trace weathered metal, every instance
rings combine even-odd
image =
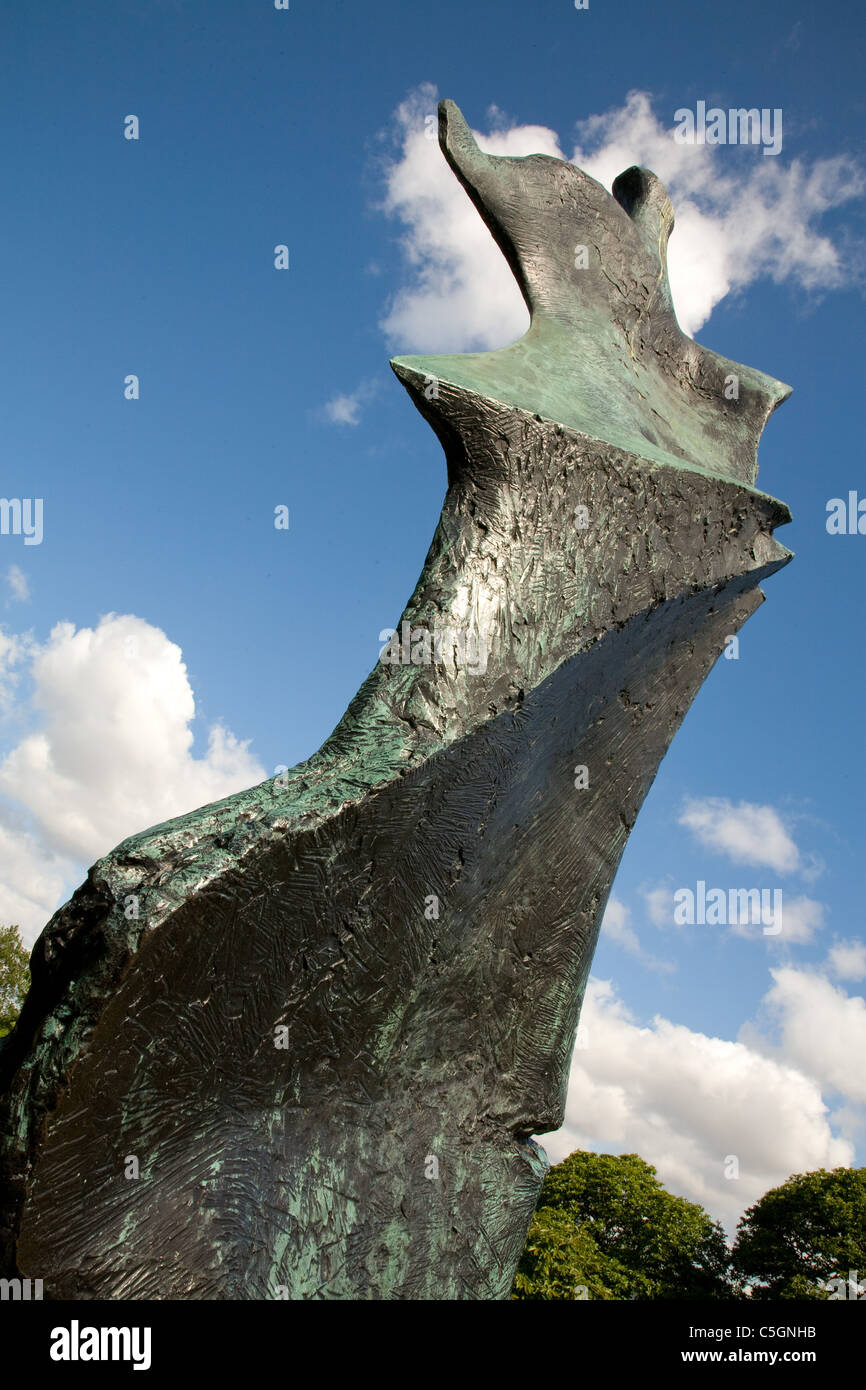
[[[758,583],[791,557],[771,536],[789,511],[754,487],[758,434],[788,387],[700,347],[678,329],[668,287],[664,249],[674,221],[669,199],[654,174],[631,168],[615,181],[613,196],[576,167],[548,157],[498,158],[481,153],[453,102],[440,107],[440,146],[507,257],[531,309],[531,328],[519,343],[492,353],[394,359],[393,368],[446,449],[449,485],[436,535],[396,637],[319,753],[281,777],[132,837],[106,856],[44,930],[33,955],[33,986],[16,1031],[3,1047],[2,1239],[6,1273],[43,1278],[46,1296],[76,1298],[507,1298],[546,1164],[531,1135],[559,1127],[583,992],[607,896],[630,829],[675,730],[726,641],[763,600]]]

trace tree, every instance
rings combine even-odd
[[[535,1300],[623,1300],[649,1296],[649,1282],[626,1268],[615,1259],[602,1253],[587,1227],[577,1225],[572,1214],[555,1208],[544,1208],[537,1211],[532,1221],[512,1292],[512,1299]]]
[[[734,1268],[756,1299],[826,1299],[845,1296],[838,1286],[826,1286],[830,1280],[866,1279],[866,1168],[839,1168],[832,1170],[822,1169],[794,1176],[759,1199],[740,1219],[733,1254]]]
[[[577,1151],[547,1174],[512,1291],[515,1298],[580,1298],[568,1289],[584,1286],[588,1297],[623,1299],[687,1299],[732,1297],[732,1289],[728,1275],[730,1257],[722,1229],[700,1206],[668,1193],[656,1178],[656,1170],[635,1154],[619,1156]]]
[[[28,990],[30,981],[29,968],[29,955],[23,945],[18,926],[0,926],[0,1036],[9,1033],[13,1027]]]

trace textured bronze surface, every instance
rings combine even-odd
[[[640,806],[683,715],[725,643],[763,599],[757,584],[791,557],[771,536],[789,511],[754,488],[758,433],[787,387],[698,346],[678,330],[667,285],[664,248],[673,220],[665,190],[647,170],[627,170],[610,195],[578,169],[543,155],[518,160],[481,155],[456,106],[442,103],[439,142],[512,265],[533,317],[522,343],[488,354],[395,359],[394,369],[444,444],[450,483],[427,561],[403,616],[408,638],[375,667],[332,736],[310,760],[277,779],[132,837],[100,861],[36,943],[32,987],[18,1027],[0,1051],[3,1131],[1,1220],[4,1273],[43,1278],[47,1298],[506,1298],[545,1169],[544,1155],[529,1136],[559,1126],[582,996],[612,878]],[[139,1179],[124,1176],[130,1155],[140,1161]],[[432,659],[429,635],[449,630]]]

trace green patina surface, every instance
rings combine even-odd
[[[514,405],[652,462],[695,469],[713,477],[755,481],[757,439],[770,412],[791,393],[788,385],[700,346],[679,330],[668,283],[666,246],[674,225],[673,207],[661,183],[647,170],[630,169],[613,184],[617,203],[598,182],[576,167],[547,156],[503,157],[482,153],[455,103],[443,102],[440,112],[440,141],[446,155],[512,267],[530,310],[531,326],[520,342],[489,352],[394,358],[394,369],[461,386],[486,397]],[[736,378],[737,397],[724,395],[731,377]]]
[[[21,1228],[17,1249],[68,1292],[80,1277],[92,1296],[125,1297],[318,1297],[507,1297],[546,1159],[526,1138],[559,1122],[577,1020],[602,910],[626,837],[671,737],[722,644],[759,602],[758,581],[790,558],[771,533],[790,513],[754,486],[760,428],[788,387],[708,351],[681,334],[671,305],[664,252],[674,219],[665,190],[648,171],[628,170],[608,193],[578,169],[543,156],[506,160],[482,154],[453,102],[440,110],[441,147],[510,263],[532,313],[522,341],[494,352],[394,358],[393,368],[445,444],[451,485],[425,566],[403,616],[410,624],[484,625],[495,640],[485,674],[377,665],[327,743],[309,760],[274,780],[131,837],[93,867],[87,883],[47,928],[39,948],[48,1004],[31,1006],[31,1041],[6,1096],[7,1229]],[[145,1195],[114,1184],[114,1149],[147,1155]],[[576,760],[593,765],[593,793],[576,809],[570,770]],[[268,1032],[288,1017],[293,1050],[275,1057]],[[594,524],[584,538],[570,525],[575,504],[588,505]],[[441,1159],[442,1182],[422,1178],[427,1154]],[[441,920],[425,920],[427,893],[442,898]],[[137,919],[124,911],[130,893],[141,900]]]

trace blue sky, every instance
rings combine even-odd
[[[3,496],[44,499],[43,543],[0,535],[0,920],[20,921],[29,942],[95,858],[131,831],[260,780],[316,750],[377,658],[379,630],[396,624],[422,564],[446,487],[442,451],[386,365],[399,352],[496,347],[520,335],[523,308],[493,243],[422,129],[439,96],[455,99],[487,149],[563,154],[607,182],[630,163],[647,163],[666,181],[677,212],[670,271],[682,324],[707,346],[792,384],[795,394],[767,424],[758,485],[789,503],[795,519],[780,535],[797,559],[765,585],[767,601],[741,632],[738,660],[720,660],[683,724],[634,829],[614,888],[562,1136],[547,1145],[555,1158],[577,1145],[643,1153],[669,1184],[728,1220],[788,1172],[864,1159],[863,845],[862,600],[866,535],[827,535],[827,500],[866,488],[861,436],[864,210],[863,12],[853,6],[591,3],[478,4],[310,3],[97,0],[85,8],[53,3],[6,12],[0,22],[0,110],[4,139],[2,402]],[[779,938],[671,922],[670,894],[701,879],[711,886],[782,888],[791,916]],[[783,149],[675,146],[674,112],[698,104],[783,111]],[[126,374],[140,377],[140,399],[123,399]],[[290,269],[274,269],[274,246],[289,246]],[[140,139],[124,139],[126,115],[139,116]],[[289,507],[289,530],[273,528],[277,505]],[[730,1154],[739,1158],[739,1179],[722,1173]]]

